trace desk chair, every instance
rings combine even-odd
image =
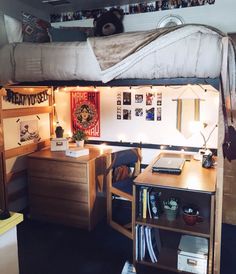
[[[132,215],[134,203],[133,192],[133,180],[140,172],[141,155],[141,151],[138,147],[133,149],[128,149],[112,153],[110,159],[110,165],[107,170],[108,174],[107,199],[107,220],[109,225],[118,231],[133,240],[132,221]],[[130,219],[128,224],[121,224],[114,220],[113,215],[114,203],[116,199],[123,201],[128,201],[131,205],[132,212],[130,212],[131,219]]]

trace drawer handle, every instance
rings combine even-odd
[[[62,146],[63,144],[63,142],[56,142],[56,146]]]
[[[187,259],[187,264],[192,266],[196,266],[197,265],[197,261],[192,259]]]

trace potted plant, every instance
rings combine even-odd
[[[82,147],[84,146],[84,140],[88,139],[87,138],[87,136],[85,132],[86,131],[84,131],[80,129],[79,129],[75,131],[72,137],[72,140],[76,142],[77,146]]]
[[[175,220],[178,212],[179,204],[178,198],[172,197],[169,198],[163,201],[164,212],[165,212],[167,220],[171,221]]]

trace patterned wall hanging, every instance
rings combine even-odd
[[[76,131],[77,129],[81,129],[85,131],[88,136],[93,137],[100,137],[100,93],[98,92],[80,92],[72,91],[71,94],[71,114],[72,128],[72,132]]]

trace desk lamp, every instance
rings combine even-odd
[[[197,160],[202,160],[202,156],[205,154],[207,155],[213,153],[208,149],[207,148],[207,143],[209,140],[212,134],[217,126],[218,125],[214,125],[214,126],[207,137],[204,134],[202,130],[207,127],[207,123],[197,122],[192,122],[195,124],[191,127],[195,129],[192,131],[198,132],[200,132],[199,133],[203,139],[203,145],[201,149],[200,148],[198,152],[195,156],[194,154],[194,159]]]

